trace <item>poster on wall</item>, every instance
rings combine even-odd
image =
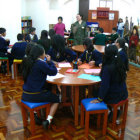
[[[115,15],[113,14],[115,13],[109,13],[109,20],[114,20]]]
[[[97,12],[95,11],[93,12],[92,13],[92,19],[97,19]]]

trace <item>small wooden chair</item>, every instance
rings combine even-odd
[[[91,103],[89,102],[95,99],[98,99],[96,98],[86,98],[88,99],[83,99],[81,103],[81,124],[80,124],[82,128],[84,125],[84,110],[85,112],[85,136],[88,137],[89,125],[89,115],[92,114],[104,114],[103,128],[102,133],[104,135],[106,135],[107,125],[108,114],[108,110],[107,106],[104,102],[93,104],[95,103]]]
[[[73,39],[67,39],[67,43],[68,47],[71,47],[72,47],[73,43]],[[69,45],[70,45],[71,46],[69,46]]]
[[[13,77],[15,78],[17,76],[18,70],[17,65],[22,63],[22,60],[14,59],[13,64],[13,69],[14,73],[13,71],[14,75]]]
[[[119,130],[124,131],[125,129],[126,121],[127,117],[128,105],[128,99],[127,99],[125,100],[124,100],[120,102],[117,104],[108,104],[108,106],[112,108],[113,112],[113,118],[110,124],[109,125],[108,129],[107,130],[108,133],[118,139],[122,136],[120,136],[118,135],[118,131],[121,131]],[[119,125],[116,124],[117,116],[118,108],[119,106],[122,113],[121,118],[120,116],[121,120]],[[115,133],[112,133],[112,129],[113,130]],[[116,133],[116,135],[114,134]]]
[[[31,112],[30,113],[30,124],[31,130],[30,130],[32,135],[35,135],[35,122],[34,115],[34,111],[37,111],[39,116],[40,116],[40,115],[39,111],[43,108],[46,108],[46,117],[47,117],[50,111],[50,103],[46,102],[42,103],[44,102],[40,103],[35,103],[27,102],[22,100],[21,103],[21,105],[22,115],[24,128],[26,128],[28,124],[28,123],[27,119],[28,121],[27,111]]]
[[[6,61],[7,63],[7,73],[9,76],[9,62],[8,57],[0,57],[0,61]]]

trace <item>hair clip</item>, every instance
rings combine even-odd
[[[117,55],[115,55],[115,58],[117,58]]]

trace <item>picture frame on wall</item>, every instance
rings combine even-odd
[[[115,14],[113,13],[109,13],[109,20],[114,20]]]

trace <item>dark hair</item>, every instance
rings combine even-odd
[[[63,19],[60,15],[58,18],[58,21],[60,18],[62,22],[63,20]]]
[[[0,28],[0,34],[2,34],[6,32],[6,29],[4,28]]]
[[[137,26],[134,26],[132,31],[131,36],[133,35],[133,31],[135,28],[136,32],[136,35],[139,37],[138,29]]]
[[[129,70],[128,57],[127,52],[127,48],[125,44],[126,42],[124,38],[118,38],[116,41],[117,44],[118,42],[121,49],[122,47],[122,49],[125,53],[127,57],[127,59],[125,63],[126,70],[128,71]]]
[[[30,33],[34,32],[36,29],[37,28],[31,27],[30,29]]]
[[[50,29],[49,31],[49,35],[51,39],[52,39],[52,38],[55,34],[55,30],[54,29]]]
[[[104,29],[103,28],[99,28],[99,30],[102,34],[104,31]]]
[[[111,29],[117,32],[117,28],[115,27],[114,27]]]
[[[86,50],[88,50],[88,52],[92,52],[94,50],[93,45],[93,43],[91,39],[90,38],[86,38],[83,43],[83,45],[87,46],[86,47]]]
[[[22,73],[24,81],[25,82],[26,82],[28,75],[32,72],[32,68],[37,59],[42,55],[43,55],[44,51],[44,48],[40,45],[35,45],[30,51],[30,52],[28,56],[23,58],[22,67]]]
[[[114,68],[114,72],[116,72],[117,77],[118,78],[113,80],[116,80],[118,82],[122,82],[126,80],[126,70],[124,65],[120,58],[120,55],[119,55],[117,47],[114,45],[110,45],[106,47],[105,48],[105,53],[103,57],[102,69],[100,75],[102,75],[103,70],[104,66],[109,66],[109,68],[112,64]]]
[[[60,35],[54,35],[52,39],[52,46],[55,51],[61,53],[59,54],[63,54],[65,50],[65,39]]]
[[[24,39],[24,35],[20,33],[17,35],[17,40],[19,41]]]
[[[41,39],[45,39],[48,38],[48,31],[46,30],[42,30],[41,33]]]
[[[32,48],[36,45],[37,45],[37,44],[33,42],[31,42],[27,43],[27,44],[25,52],[26,56],[28,56]]]

